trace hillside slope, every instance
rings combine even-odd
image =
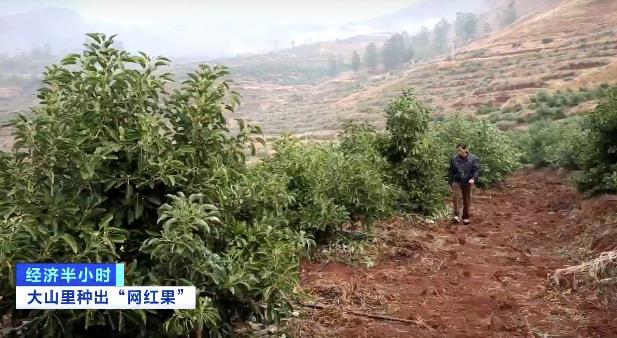
[[[333,134],[345,120],[365,120],[379,127],[383,125],[382,112],[387,102],[405,87],[413,87],[424,100],[433,106],[436,115],[450,114],[456,111],[469,114],[476,113],[479,107],[495,107],[490,118],[510,127],[523,124],[535,113],[528,104],[530,96],[543,89],[558,90],[594,88],[605,82],[613,82],[617,73],[617,18],[613,15],[617,10],[617,1],[601,0],[566,0],[547,2],[541,12],[527,14],[505,30],[475,42],[458,50],[454,61],[438,60],[410,65],[404,70],[388,74],[346,73],[336,78],[317,85],[292,86],[245,81],[239,83],[247,104],[239,111],[243,117],[260,122],[269,135],[284,132],[319,134]],[[580,106],[567,108],[565,115],[574,114],[591,106],[582,101]]]

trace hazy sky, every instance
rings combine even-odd
[[[413,4],[416,0],[388,0],[363,2],[354,0],[226,0],[39,0],[0,0],[0,12],[15,12],[44,7],[62,7],[74,9],[87,19],[107,22],[125,26],[133,26],[150,27],[153,21],[159,22],[176,21],[206,21],[216,25],[221,24],[232,24],[239,21],[248,24],[283,25],[300,22],[316,22],[330,24],[339,24],[376,17]]]
[[[30,10],[53,7],[68,8],[80,15],[94,30],[110,33],[117,33],[127,48],[146,50],[172,56],[199,55],[217,57],[238,53],[262,52],[278,47],[289,47],[292,40],[299,44],[310,41],[314,42],[348,37],[358,34],[372,33],[371,28],[360,25],[343,28],[344,24],[362,22],[412,5],[420,0],[380,0],[374,1],[340,0],[154,0],[0,0],[0,14],[13,14]]]

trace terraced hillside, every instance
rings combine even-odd
[[[571,103],[563,106],[563,115],[568,116],[592,107],[595,96],[587,94],[604,83],[614,82],[617,78],[617,18],[612,14],[617,12],[617,1],[599,0],[564,0],[551,10],[523,18],[507,29],[458,50],[454,61],[444,59],[410,65],[406,69],[388,74],[347,73],[321,84],[297,86],[240,81],[241,90],[247,103],[241,110],[242,117],[260,122],[268,134],[287,132],[324,136],[335,134],[345,120],[365,120],[379,127],[383,124],[381,112],[386,103],[404,87],[413,87],[423,99],[434,107],[436,116],[460,112],[468,114],[482,113],[481,117],[499,121],[504,128],[522,126],[535,115],[539,105],[531,101],[542,89],[564,97],[580,95]]]

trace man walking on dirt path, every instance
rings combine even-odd
[[[454,215],[452,221],[454,223],[460,223],[459,205],[462,196],[463,206],[462,220],[465,225],[470,224],[471,191],[480,173],[479,157],[470,154],[465,144],[456,144],[457,154],[451,160],[449,172],[449,183],[452,189],[454,197],[453,202]]]

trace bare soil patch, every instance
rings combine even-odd
[[[560,171],[524,169],[512,176],[502,187],[475,192],[472,226],[452,225],[446,222],[431,223],[397,217],[381,225],[378,240],[380,258],[373,268],[352,267],[341,264],[302,263],[303,288],[313,294],[317,303],[324,305],[324,309],[303,309],[300,318],[293,326],[300,337],[546,337],[617,337],[617,308],[593,288],[579,289],[574,292],[558,291],[551,287],[547,277],[556,269],[577,264],[581,258],[570,249],[584,229],[593,229],[582,225],[603,217],[617,206],[614,200],[609,198],[580,202],[569,181],[568,174]],[[601,241],[599,231],[587,244],[590,250],[613,248],[613,240]],[[383,315],[409,320],[405,323],[359,316],[348,311]]]

